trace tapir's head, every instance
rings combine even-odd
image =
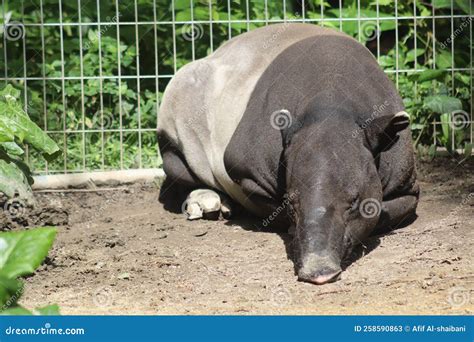
[[[353,246],[357,244],[373,230],[380,216],[382,201],[382,188],[376,165],[375,155],[382,145],[396,137],[396,133],[408,126],[408,117],[405,113],[375,118],[362,128],[347,113],[335,111],[323,118],[308,113],[282,132],[286,170],[287,191],[290,202],[290,213],[295,227],[295,241],[298,276],[300,280],[321,284],[337,280],[341,272],[341,261],[350,253]]]

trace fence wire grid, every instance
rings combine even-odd
[[[32,119],[59,144],[63,152],[62,157],[48,164],[34,151],[27,151],[27,160],[37,174],[49,174],[160,167],[161,163],[155,134],[161,96],[167,84],[177,70],[186,63],[206,56],[235,35],[269,24],[287,22],[301,22],[330,27],[352,35],[371,50],[381,66],[393,80],[406,101],[407,111],[411,114],[414,139],[417,143],[443,147],[452,153],[473,142],[473,113],[472,2],[468,0],[399,1],[383,0],[281,0],[277,1],[259,0],[134,0],[127,1],[77,0],[1,0],[0,59],[4,67],[0,80],[21,90],[25,109]]]

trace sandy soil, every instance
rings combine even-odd
[[[60,227],[54,247],[45,263],[34,275],[26,280],[26,293],[20,302],[28,308],[54,303],[60,304],[62,314],[469,314],[474,312],[474,276],[472,252],[474,245],[474,163],[459,165],[446,159],[438,159],[430,164],[419,164],[420,183],[423,191],[416,221],[407,227],[387,234],[370,238],[359,251],[365,255],[350,264],[337,283],[319,286],[298,282],[288,253],[290,242],[289,234],[266,231],[259,220],[244,218],[233,221],[186,221],[184,216],[166,212],[158,201],[158,187],[138,185],[106,192],[50,194],[38,194],[39,202],[47,209],[41,223],[61,222],[65,212],[69,212],[69,223]]]

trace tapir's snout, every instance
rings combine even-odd
[[[342,270],[339,263],[329,256],[323,256],[312,253],[307,256],[303,258],[301,267],[298,271],[298,280],[308,282],[315,284],[320,285],[332,282],[337,281],[340,277]]]

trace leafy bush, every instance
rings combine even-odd
[[[22,159],[25,150],[19,146],[25,143],[42,153],[46,159],[52,160],[58,153],[59,149],[55,142],[51,139],[34,123],[30,119],[23,109],[21,104],[18,100],[20,92],[8,84],[0,93],[0,111],[2,114],[0,117],[0,192],[2,192],[8,197],[12,198],[17,194],[21,200],[31,204],[33,199],[30,187],[32,180],[29,169]]]
[[[19,277],[30,275],[36,270],[45,258],[54,241],[57,229],[46,227],[26,231],[4,232],[0,232],[0,314],[9,315],[29,315],[33,314],[48,315],[59,315],[59,310],[57,305],[51,305],[30,311],[18,305],[18,301],[23,293],[24,285]]]

